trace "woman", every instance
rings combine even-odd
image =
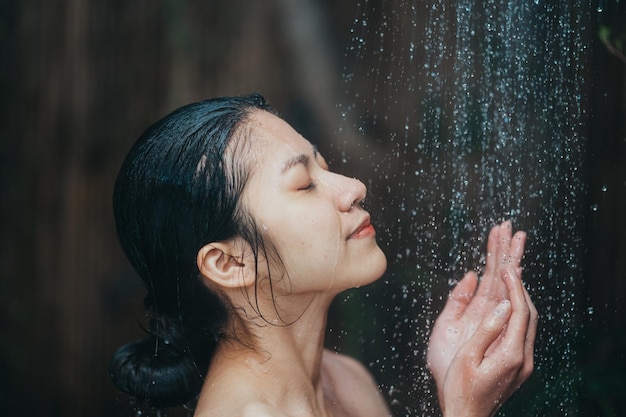
[[[260,95],[214,99],[183,107],[150,127],[132,148],[119,173],[114,192],[114,207],[118,234],[124,250],[147,287],[146,306],[149,337],[118,349],[110,368],[116,386],[155,407],[173,406],[197,399],[195,416],[385,416],[391,414],[369,372],[354,359],[323,349],[328,307],[335,296],[343,290],[367,284],[379,278],[386,269],[385,256],[377,245],[369,214],[360,207],[367,190],[360,181],[332,173],[317,149],[274,114]],[[525,236],[521,231],[512,236],[509,222],[493,228],[488,241],[489,257],[480,287],[474,274],[468,274],[454,290],[432,333],[428,361],[438,387],[439,400],[445,416],[491,416],[531,372],[537,314],[519,276]]]

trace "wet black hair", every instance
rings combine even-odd
[[[208,243],[227,240],[240,235],[251,244],[260,234],[238,203],[250,171],[244,159],[235,151],[225,152],[234,137],[238,152],[245,143],[243,123],[255,109],[274,112],[261,94],[247,96],[216,98],[188,105],[174,111],[148,128],[129,151],[116,180],[113,200],[116,228],[122,248],[147,288],[145,300],[147,338],[123,346],[115,352],[110,364],[110,375],[118,389],[153,407],[160,408],[185,404],[197,396],[228,317],[228,307],[219,296],[204,285],[196,263],[197,250]]]

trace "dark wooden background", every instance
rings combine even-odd
[[[1,0],[0,5],[0,291],[0,415],[79,416],[131,415],[133,408],[112,386],[107,375],[108,360],[116,347],[139,336],[143,291],[117,245],[111,210],[111,194],[114,177],[128,147],[148,124],[181,104],[213,96],[263,92],[288,120],[329,147],[339,122],[335,104],[344,99],[341,76],[356,10],[356,1],[135,0],[111,1],[77,0]],[[626,119],[626,63],[595,38],[591,45],[589,118],[588,187],[590,199],[602,199],[604,216],[590,218],[586,226],[585,277],[580,304],[594,309],[593,334],[582,343],[578,359],[582,370],[625,369],[626,299]],[[624,377],[603,378],[581,395],[581,415],[618,415],[624,408],[615,392],[625,386]],[[603,21],[626,34],[625,4],[607,2]],[[611,192],[601,195],[601,185],[609,184]],[[379,1],[369,1],[373,10]]]

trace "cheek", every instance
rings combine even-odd
[[[341,235],[340,228],[333,215],[322,222],[318,217],[302,216],[294,222],[283,222],[281,236],[277,241],[278,248],[286,263],[300,269],[304,268],[316,270],[335,264],[341,254],[340,239]]]
[[[297,220],[287,222],[285,221],[277,227],[281,227],[279,243],[282,249],[293,254],[298,254],[298,253],[311,255],[310,251],[315,250],[319,251],[323,233],[322,228],[324,226],[314,219],[306,216],[300,216]]]

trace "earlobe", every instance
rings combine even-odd
[[[244,287],[250,285],[255,281],[249,272],[243,260],[243,254],[239,256],[235,255],[237,251],[235,246],[235,242],[229,241],[227,242],[213,242],[204,246],[198,251],[197,258],[197,266],[202,276],[221,287],[228,288]]]

